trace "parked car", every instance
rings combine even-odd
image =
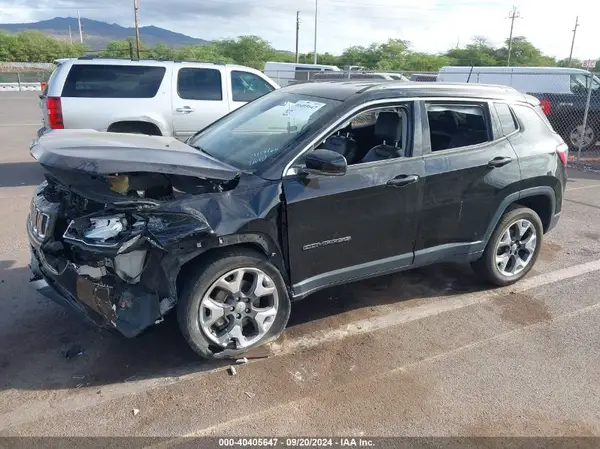
[[[143,60],[107,59],[82,57],[78,59],[60,59],[41,97],[41,104],[43,111],[43,126],[37,134],[41,135],[51,129],[94,129],[100,131],[146,134],[160,136],[173,136],[184,140],[197,131],[244,104],[279,87],[276,83],[259,71],[247,67],[228,64]]]
[[[421,82],[436,82],[437,80],[437,74],[412,74],[409,79],[410,81]]]
[[[282,88],[296,83],[310,80],[314,74],[321,72],[327,72],[340,71],[339,67],[331,65],[300,63],[270,62],[266,62],[264,68],[264,73],[278,83]]]
[[[586,70],[574,68],[546,67],[444,67],[440,70],[438,80],[442,82],[463,82],[506,85],[528,94],[535,96],[541,100],[542,108],[555,130],[559,133],[572,149],[578,149],[580,145],[584,149],[592,148],[600,138],[600,79]],[[585,131],[583,127],[583,120],[590,82],[592,90],[588,120]]]
[[[339,72],[324,72],[314,73],[311,77],[310,81],[339,80],[391,80],[408,81],[408,79],[401,74],[397,73],[385,72],[355,71],[341,71]]]
[[[194,135],[186,144],[173,138],[80,131],[52,131],[31,145],[31,154],[44,167],[47,180],[35,190],[27,225],[35,283],[40,292],[131,338],[157,322],[175,307],[181,331],[193,349],[203,357],[234,357],[277,336],[286,326],[292,302],[324,288],[438,262],[471,262],[478,275],[499,286],[515,283],[529,272],[538,258],[544,235],[555,226],[560,216],[566,180],[567,146],[545,121],[538,99],[504,87],[359,81],[299,84],[270,93],[237,110]]]

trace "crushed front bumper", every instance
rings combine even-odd
[[[30,265],[33,275],[31,284],[39,293],[52,300],[58,304],[76,312],[87,320],[99,326],[116,329],[126,337],[134,337],[150,326],[161,320],[162,316],[159,296],[142,285],[123,285],[115,275],[107,274],[99,279],[78,273],[76,265],[69,261],[63,271],[59,272],[52,268],[45,259],[42,247],[33,235],[29,226],[27,226],[31,248],[31,258]]]

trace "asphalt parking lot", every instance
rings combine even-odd
[[[237,367],[237,376],[228,375],[227,365],[199,360],[180,337],[174,320],[168,320],[132,341],[86,326],[63,309],[41,297],[29,287],[28,246],[24,228],[31,193],[43,174],[29,154],[29,145],[41,121],[35,93],[1,93],[0,98],[0,402],[0,436],[161,436],[174,438],[169,444],[178,445],[177,437],[210,435],[413,436],[600,436],[600,325],[600,174],[572,169],[560,224],[547,238],[535,269],[523,282],[508,288],[491,290],[478,282],[468,266],[439,265],[323,291],[294,305],[290,323],[282,337],[257,355],[270,355]],[[83,354],[65,358],[65,350]]]

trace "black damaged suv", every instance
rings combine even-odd
[[[171,138],[83,131],[53,131],[32,144],[31,153],[46,170],[46,180],[34,194],[27,226],[31,248],[34,282],[42,293],[83,313],[100,325],[116,328],[130,338],[156,323],[175,307],[181,330],[194,350],[204,357],[232,357],[276,337],[286,326],[291,302],[326,287],[442,261],[472,263],[474,270],[497,286],[512,284],[527,274],[537,259],[544,234],[554,227],[559,217],[566,180],[567,147],[545,119],[537,99],[505,87],[382,82],[326,82],[291,86],[255,100],[207,127],[184,143]]]

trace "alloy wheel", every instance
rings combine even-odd
[[[232,270],[223,275],[209,287],[200,304],[199,321],[202,331],[212,342],[224,348],[234,345],[236,349],[246,348],[261,340],[269,331],[278,313],[279,297],[275,283],[272,278],[260,269],[247,267]]]
[[[506,228],[498,242],[496,248],[496,257],[495,264],[499,272],[504,276],[509,277],[516,276],[528,266],[532,260],[537,247],[537,234],[535,226],[528,219],[519,219]]]
[[[582,125],[578,125],[571,130],[569,137],[571,143],[573,147],[577,148],[581,145],[582,148],[586,148],[595,142],[595,135],[594,131],[590,126],[586,126],[585,131]]]

